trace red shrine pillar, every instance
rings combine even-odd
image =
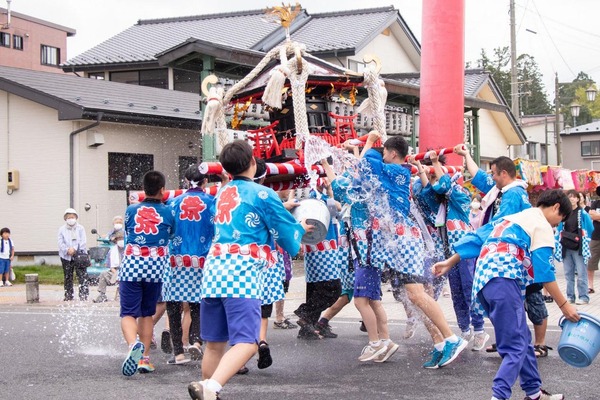
[[[422,25],[422,55],[421,59],[419,151],[422,152],[429,148],[450,147],[463,142],[464,108],[464,30],[465,0],[423,0]],[[452,155],[447,160],[447,165],[462,165],[461,156]]]

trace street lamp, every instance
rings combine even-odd
[[[574,102],[569,106],[571,114],[573,118],[573,122],[574,126],[572,127],[576,127],[577,125],[576,121],[578,116],[579,116],[581,107],[578,103]]]
[[[594,102],[596,97],[597,91],[594,86],[593,83],[586,91],[586,97],[588,102]]]

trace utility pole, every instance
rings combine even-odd
[[[511,110],[519,126],[520,124],[519,88],[518,84],[517,67],[516,35],[515,6],[515,0],[510,0],[510,27],[511,49]],[[517,151],[516,156],[521,156],[525,154],[525,145],[515,147]]]
[[[561,143],[560,132],[560,112],[559,89],[559,84],[558,75],[559,74],[555,73],[555,122],[554,129],[556,140],[557,162],[559,166],[562,164]]]

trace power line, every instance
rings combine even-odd
[[[569,65],[556,44],[546,25],[544,20],[539,12],[539,11],[535,2],[535,0],[532,0],[533,5],[548,36],[557,53],[563,61],[565,65],[574,76],[576,76],[577,75]]]

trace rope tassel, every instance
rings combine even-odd
[[[286,46],[284,45],[279,48],[280,56],[280,60],[281,64],[275,68],[270,72],[270,77],[265,89],[262,99],[264,103],[274,108],[281,109],[282,107],[282,92],[284,88],[285,82],[290,73],[288,66],[287,68]]]

